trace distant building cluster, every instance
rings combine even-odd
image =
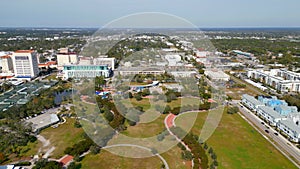
[[[288,92],[300,92],[300,73],[296,73],[283,68],[281,69],[272,69],[268,71],[262,70],[256,70],[252,69],[247,72],[247,76],[251,79],[255,79],[269,86],[270,86],[276,90],[283,93]]]
[[[277,97],[273,96],[258,96],[257,100],[255,97],[245,94],[242,97],[242,103],[247,107],[256,113],[259,117],[268,122],[271,126],[275,126],[288,137],[291,141],[296,142],[300,142],[300,114],[298,111],[297,107],[293,106],[288,106],[288,104],[283,100],[278,100]]]

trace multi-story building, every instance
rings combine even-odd
[[[1,56],[0,59],[1,59],[2,73],[12,73],[13,71],[13,64],[11,56],[7,55],[3,56]]]
[[[297,107],[295,106],[279,105],[281,106],[276,106],[275,109],[275,111],[282,115],[288,115],[292,113],[297,113],[298,111]]]
[[[80,56],[78,65],[92,65],[93,63],[93,58],[91,57],[81,57]]]
[[[281,120],[277,125],[278,129],[284,133],[291,141],[296,142],[298,143],[300,140],[300,129],[299,122],[297,123],[296,124],[293,120],[289,119],[285,119],[287,120]]]
[[[31,79],[37,77],[39,72],[37,58],[36,52],[35,52],[32,50],[19,50],[15,52],[14,52],[12,56],[13,65],[14,69],[15,76],[16,78],[20,78]]]
[[[57,62],[58,68],[62,69],[64,65],[77,64],[78,62],[78,57],[77,53],[73,52],[71,52],[66,48],[62,48],[64,49],[61,49],[57,55]]]
[[[276,126],[277,123],[281,120],[285,119],[285,117],[281,115],[272,108],[267,106],[260,106],[257,111],[258,115],[261,116],[264,120],[268,121],[271,126]]]
[[[260,106],[264,106],[264,103],[258,100],[254,97],[247,94],[244,94],[242,97],[242,103],[252,110],[257,111]]]
[[[270,86],[278,91],[283,92],[300,92],[300,73],[296,73],[285,69],[271,69],[270,71],[258,70],[249,70],[248,73],[248,77],[251,78],[258,80],[263,83],[269,86]]]
[[[64,79],[73,78],[94,78],[97,76],[103,76],[107,78],[111,76],[112,74],[112,70],[106,65],[66,65],[64,66],[63,67],[63,77]]]
[[[298,144],[300,141],[300,114],[295,106],[288,106],[284,104],[277,105],[274,107],[268,103],[272,102],[278,98],[274,97],[267,97],[259,96],[259,100],[258,100],[252,96],[250,96],[246,94],[245,93],[242,97],[242,103],[247,107],[257,112],[257,115],[261,118],[267,122],[272,126],[276,126],[287,138],[293,142],[297,142]],[[281,101],[283,100],[278,100]],[[278,103],[280,102],[275,102]]]
[[[94,61],[94,65],[108,65],[108,67],[109,67],[113,70],[115,69],[115,65],[116,59],[114,58],[109,58],[102,57],[98,58],[94,58],[93,63]]]

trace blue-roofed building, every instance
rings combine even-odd
[[[258,115],[262,117],[265,120],[272,126],[276,126],[277,123],[281,120],[286,119],[285,117],[281,115],[272,108],[267,106],[260,106],[257,111]]]
[[[263,103],[267,106],[273,107],[273,108],[277,106],[282,106],[280,105],[288,106],[288,104],[283,100],[276,99],[278,98],[275,96],[258,96],[258,100]]]
[[[276,99],[277,101],[277,97],[275,96],[258,96],[258,100],[261,102],[262,102],[266,105],[270,100],[274,99],[275,100]]]
[[[242,97],[242,102],[244,105],[252,110],[257,111],[257,110],[260,106],[264,106],[264,103],[261,102],[254,97],[247,94],[244,94]]]
[[[291,113],[297,113],[298,111],[297,107],[296,106],[292,106],[280,105],[281,106],[276,106],[275,109],[275,111],[282,115],[289,115]]]
[[[272,99],[268,101],[266,105],[274,108],[274,107],[283,105],[284,106],[288,106],[287,102],[286,102],[282,100],[274,99]]]

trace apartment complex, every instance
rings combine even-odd
[[[299,125],[300,118],[300,114],[295,106],[288,106],[286,102],[282,100],[278,100],[277,97],[271,96],[259,96],[258,99],[252,96],[246,94],[242,96],[242,101],[243,105],[244,105],[253,111],[261,118],[267,122],[272,126],[276,127],[292,141],[295,142],[300,142],[300,123]]]
[[[250,78],[255,79],[269,86],[270,86],[280,92],[300,92],[300,73],[296,73],[291,71],[289,71],[286,69],[272,69],[268,71],[261,70],[254,70],[252,69],[248,71],[247,76]]]
[[[35,52],[31,50],[18,50],[13,53],[12,58],[13,65],[15,76],[16,78],[20,78],[31,79],[37,77],[39,72],[38,65],[37,56],[36,52]]]

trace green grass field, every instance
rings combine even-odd
[[[216,153],[218,157],[219,169],[275,169],[292,169],[297,168],[284,156],[262,136],[254,129],[243,119],[237,114],[231,115],[224,113],[221,121],[218,127],[215,131],[213,135],[207,140],[208,145],[211,146]],[[192,130],[195,133],[200,134],[200,130],[207,116],[207,113],[199,113],[197,118],[196,123]],[[182,116],[178,118],[176,122],[184,121],[184,119],[188,118],[189,114]]]
[[[181,149],[177,146],[173,147],[173,148],[166,152],[161,154],[161,155],[167,162],[170,168],[171,169],[190,169],[191,167],[191,161],[186,161],[181,158]]]
[[[71,146],[79,141],[83,138],[83,134],[84,132],[82,128],[76,128],[74,127],[74,123],[75,119],[73,118],[68,118],[66,122],[58,127],[59,128],[54,128],[50,127],[42,131],[40,134],[41,135],[50,141],[50,146],[54,146],[56,148],[55,149],[52,154],[51,157],[55,158],[59,158],[63,156],[64,155],[64,151],[67,147]]]
[[[117,155],[115,155],[105,150],[101,150],[101,153],[94,155],[90,154],[85,157],[82,161],[82,168],[85,169],[160,169],[162,165],[162,164],[161,160],[157,157],[141,158],[129,158],[121,157]]]
[[[142,138],[151,137],[156,135],[165,130],[164,120],[166,116],[167,115],[161,115],[160,117],[153,121],[149,123],[139,123],[135,126],[128,126],[127,130],[123,131],[122,134],[124,134],[128,136]],[[145,132],[146,131],[148,132]]]

